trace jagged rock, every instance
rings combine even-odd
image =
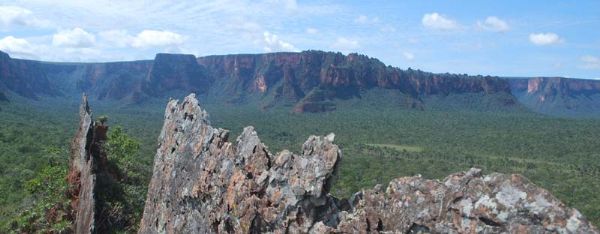
[[[571,233],[597,233],[596,229],[576,210],[567,207],[545,190],[537,187],[519,175],[490,174],[484,177],[478,168],[451,175],[442,182],[415,177],[406,177],[393,180],[384,192],[380,184],[373,189],[361,191],[348,200],[334,198],[328,194],[341,157],[341,151],[333,142],[334,134],[322,137],[312,136],[304,143],[301,154],[297,155],[285,150],[273,156],[260,140],[252,127],[246,127],[234,145],[228,141],[228,131],[210,126],[207,113],[199,107],[198,102],[193,94],[181,101],[170,101],[166,108],[165,119],[155,160],[154,169],[139,233],[264,233],[337,233],[396,232],[415,233],[423,232],[446,233],[541,233],[548,232]]]
[[[468,171],[450,175],[442,181],[424,179],[418,176],[398,178],[390,182],[385,192],[380,189],[365,190],[357,194],[358,198],[351,212],[342,212],[340,223],[337,230],[345,233],[369,231],[389,231],[409,233],[416,233],[420,231],[438,233],[597,233],[596,229],[576,210],[567,207],[547,191],[536,186],[520,175],[508,175],[496,173],[483,176],[480,169],[472,169]]]
[[[159,146],[155,159],[154,171],[149,190],[141,226],[140,233],[200,233],[233,232],[239,233],[260,232],[306,232],[318,221],[323,220],[320,210],[325,209],[334,204],[328,192],[341,153],[338,147],[332,143],[334,135],[323,137],[311,136],[303,146],[303,154],[297,155],[285,150],[273,156],[263,144],[252,127],[246,127],[238,138],[235,145],[228,141],[228,131],[211,127],[207,118],[207,113],[200,108],[194,95],[190,95],[182,102],[170,101],[166,110],[164,126],[159,138]]]
[[[103,225],[97,223],[97,212],[98,208],[96,199],[97,181],[96,175],[101,171],[106,169],[106,155],[103,150],[102,145],[106,139],[106,134],[108,127],[101,125],[96,125],[92,119],[92,115],[88,103],[87,96],[84,95],[80,106],[79,117],[80,115],[79,127],[73,140],[71,146],[71,153],[69,171],[67,179],[69,186],[68,196],[71,200],[71,207],[73,215],[73,231],[76,233],[93,233],[102,229]]]
[[[88,107],[87,96],[84,95],[80,106],[79,117],[80,115],[79,127],[72,142],[71,149],[70,167],[68,177],[68,182],[70,186],[69,193],[71,200],[71,205],[74,215],[74,221],[73,230],[77,233],[91,233],[94,229],[95,203],[93,191],[95,184],[96,178],[93,172],[93,157],[90,157],[89,150],[93,135],[92,131],[93,123],[89,106]]]

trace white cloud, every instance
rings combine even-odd
[[[306,29],[306,33],[309,34],[315,34],[319,33],[318,29],[314,28],[310,28],[310,27]]]
[[[354,50],[360,47],[359,41],[344,37],[338,37],[334,43],[333,43],[332,47],[337,50],[344,52],[355,52]]]
[[[20,7],[16,6],[0,6],[0,26],[8,27],[13,25],[20,26],[37,26],[41,27],[46,26],[50,23],[46,21],[41,20],[35,17],[31,11],[25,8]]]
[[[454,30],[459,28],[459,24],[455,21],[444,16],[436,12],[432,12],[434,13],[425,14],[422,19],[422,24],[427,28],[435,29],[440,30]]]
[[[20,38],[16,38],[12,36],[8,36],[1,39],[0,40],[0,50],[10,54],[11,56],[14,55],[18,57],[30,58],[34,58],[33,54],[35,50],[33,46],[25,39]]]
[[[356,18],[355,18],[354,22],[358,24],[374,24],[379,22],[379,18],[377,17],[369,17],[364,15],[360,15]]]
[[[70,30],[62,30],[52,36],[52,44],[55,46],[71,48],[89,48],[95,45],[96,40],[94,35],[78,27]]]
[[[413,61],[415,57],[413,53],[407,52],[403,52],[403,55],[404,59],[408,60],[409,61]]]
[[[477,23],[478,27],[485,30],[495,32],[505,32],[510,30],[510,26],[504,21],[494,16],[489,16],[483,22],[479,21]]]
[[[263,34],[264,50],[267,52],[289,51],[300,51],[295,46],[291,44],[280,39],[279,38],[278,36],[267,31],[266,30]]]
[[[275,32],[284,41],[295,46],[300,43],[304,45],[312,43],[314,49],[327,48],[328,41],[318,40],[317,36],[322,37],[330,33],[329,24],[322,27],[315,27],[319,32],[312,37],[300,38],[307,35],[304,30],[312,25],[305,24],[311,19],[322,21],[323,17],[330,19],[341,13],[348,12],[348,8],[336,3],[315,3],[292,0],[263,0],[255,1],[247,0],[181,1],[160,0],[146,1],[117,1],[107,0],[89,1],[67,0],[63,1],[37,0],[26,1],[18,0],[0,0],[0,5],[14,5],[31,11],[30,16],[49,21],[51,30],[81,28],[95,35],[96,43],[92,48],[102,51],[103,60],[90,56],[88,61],[101,61],[141,59],[152,58],[156,52],[173,51],[184,51],[200,55],[236,53],[251,53],[262,52],[265,44],[263,35],[265,31]],[[63,53],[59,58],[56,52],[64,52],[67,47],[52,46],[52,33],[47,37],[48,31],[44,29],[17,29],[15,24],[5,28],[0,20],[0,39],[5,36],[26,37],[29,42],[37,48],[48,46],[48,50],[36,50],[35,54],[43,60],[60,61],[74,61],[69,57],[79,55]],[[183,38],[178,39],[166,46],[155,46],[137,35],[145,29],[166,30],[180,34]],[[300,31],[288,30],[299,27]],[[133,48],[134,37],[137,47]],[[298,27],[288,27],[291,23]],[[6,29],[11,32],[2,34]],[[0,17],[7,16],[0,13]]]
[[[131,42],[131,46],[135,48],[150,47],[173,46],[182,44],[186,39],[185,37],[179,34],[170,31],[162,30],[164,31],[150,30],[144,30],[138,34]]]
[[[582,57],[581,58],[581,62],[582,60],[583,64],[581,67],[585,69],[600,69],[600,58],[595,56],[587,55]]]
[[[136,35],[131,35],[128,31],[124,30],[109,30],[100,32],[99,35],[104,41],[109,42],[111,46],[122,48],[127,47],[138,48],[159,47],[163,47],[178,46],[184,43],[188,38],[184,36],[170,31],[162,30],[164,31],[152,30],[144,30],[140,32]]]
[[[542,46],[546,45],[550,45],[559,43],[563,41],[564,40],[557,35],[558,34],[552,33],[533,33],[529,35],[529,38],[530,42],[536,45]]]

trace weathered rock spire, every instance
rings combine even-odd
[[[73,232],[77,233],[89,233],[94,231],[95,202],[93,192],[95,186],[96,178],[93,170],[94,158],[90,156],[90,151],[93,135],[93,128],[94,124],[92,120],[92,115],[88,103],[87,97],[84,93],[81,103],[79,113],[80,118],[79,127],[72,142],[71,148],[70,169],[69,168],[68,182],[70,187],[69,191],[69,195],[71,199],[71,206],[74,216]]]
[[[97,218],[98,205],[96,200],[97,188],[97,174],[101,171],[106,170],[106,155],[102,147],[106,139],[106,134],[109,127],[97,125],[92,119],[92,114],[88,102],[87,96],[84,93],[79,112],[80,119],[79,126],[71,145],[71,153],[69,171],[68,177],[69,191],[68,195],[71,200],[71,206],[73,219],[73,231],[76,233],[95,233],[107,225],[99,224]]]

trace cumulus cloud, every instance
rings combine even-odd
[[[165,30],[161,31],[155,30],[144,30],[135,36],[131,42],[131,46],[136,48],[147,47],[173,46],[182,44],[187,39],[180,34]]]
[[[16,6],[0,6],[0,25],[6,27],[14,25],[21,26],[45,26],[49,23],[39,19],[35,17],[31,11],[25,8],[20,7]]]
[[[352,51],[360,47],[359,41],[344,37],[338,37],[332,46],[333,48],[344,52],[354,52]]]
[[[478,21],[477,23],[478,27],[482,29],[487,31],[498,32],[505,32],[510,30],[510,26],[505,21],[500,19],[500,18],[493,16],[489,16],[482,22],[483,21]]]
[[[159,47],[177,46],[182,44],[186,41],[187,37],[174,32],[163,30],[144,30],[140,32],[136,35],[131,35],[128,31],[124,30],[111,30],[107,31],[103,31],[98,34],[104,40],[111,43],[111,45],[118,47],[131,47],[136,48]]]
[[[52,44],[55,46],[71,48],[89,48],[95,45],[96,40],[94,35],[78,27],[70,30],[62,30],[53,35],[52,40]]]
[[[364,15],[360,15],[356,18],[355,18],[354,22],[358,24],[372,24],[380,22],[378,17],[369,17]]]
[[[10,54],[10,55],[14,55],[18,57],[22,57],[29,58],[33,57],[34,47],[25,39],[20,38],[16,38],[12,36],[8,36],[1,39],[0,40],[0,50],[1,50]]]
[[[300,51],[295,46],[288,42],[282,41],[278,36],[267,31],[266,30],[263,34],[264,50],[267,52],[289,51]]]
[[[529,38],[530,42],[536,45],[541,46],[556,44],[557,44],[563,41],[564,40],[557,35],[558,34],[552,33],[533,33],[529,35]]]
[[[459,24],[455,21],[444,16],[436,12],[432,12],[434,13],[425,14],[422,19],[422,25],[428,28],[439,30],[454,30],[459,28]]]
[[[409,61],[415,60],[414,59],[415,57],[413,53],[407,52],[403,52],[403,54],[402,54],[404,58],[405,59]]]
[[[581,67],[585,69],[600,69],[600,58],[595,56],[587,55],[580,58],[581,62],[583,62],[583,64]]]

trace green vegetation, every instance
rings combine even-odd
[[[310,134],[324,135],[332,132],[336,133],[336,142],[344,152],[339,176],[332,192],[339,196],[348,196],[362,188],[388,183],[392,178],[420,174],[427,178],[441,179],[449,174],[473,167],[483,168],[484,172],[521,173],[538,185],[547,189],[568,205],[576,208],[596,224],[600,224],[600,139],[597,135],[600,130],[600,119],[571,119],[555,118],[531,113],[519,108],[495,108],[492,101],[481,103],[470,103],[468,107],[444,104],[468,97],[452,97],[432,99],[423,111],[404,108],[405,102],[383,101],[381,96],[365,94],[359,104],[353,100],[339,101],[337,111],[317,114],[292,114],[289,107],[260,110],[254,102],[243,105],[226,105],[200,101],[201,105],[210,113],[210,120],[214,126],[230,129],[233,140],[247,125],[253,125],[261,138],[273,153],[285,148],[297,152]],[[63,171],[67,164],[67,147],[77,125],[76,105],[45,104],[26,108],[21,105],[3,105],[0,114],[0,201],[0,220],[13,220],[26,210],[32,210],[41,200],[39,192],[31,193],[28,186],[33,179],[42,178],[48,165],[63,166]],[[121,177],[121,187],[124,192],[120,205],[128,223],[137,224],[142,210],[147,185],[150,179],[157,139],[162,123],[165,100],[140,107],[117,108],[107,103],[90,103],[94,112],[108,114],[112,126],[109,132],[108,151],[110,161],[116,164],[127,176]],[[2,221],[2,230],[11,229],[9,221]],[[41,108],[49,105],[63,108],[49,111]],[[59,153],[49,153],[49,148],[58,149]]]
[[[98,183],[107,185],[101,191],[99,195],[100,199],[104,202],[104,209],[101,216],[107,217],[112,225],[109,230],[111,232],[124,231],[135,232],[140,222],[143,211],[147,188],[148,183],[151,173],[148,166],[137,162],[136,160],[141,157],[139,153],[140,146],[139,142],[125,133],[122,127],[116,126],[109,130],[108,136],[108,140],[105,144],[107,152],[109,163],[113,163],[113,170],[119,175],[104,176],[105,181],[100,181],[100,176]],[[107,179],[116,177],[117,181]]]
[[[371,146],[379,148],[389,148],[402,152],[411,152],[415,153],[422,152],[424,149],[422,147],[416,146],[400,145],[388,144],[366,144],[367,146]]]

